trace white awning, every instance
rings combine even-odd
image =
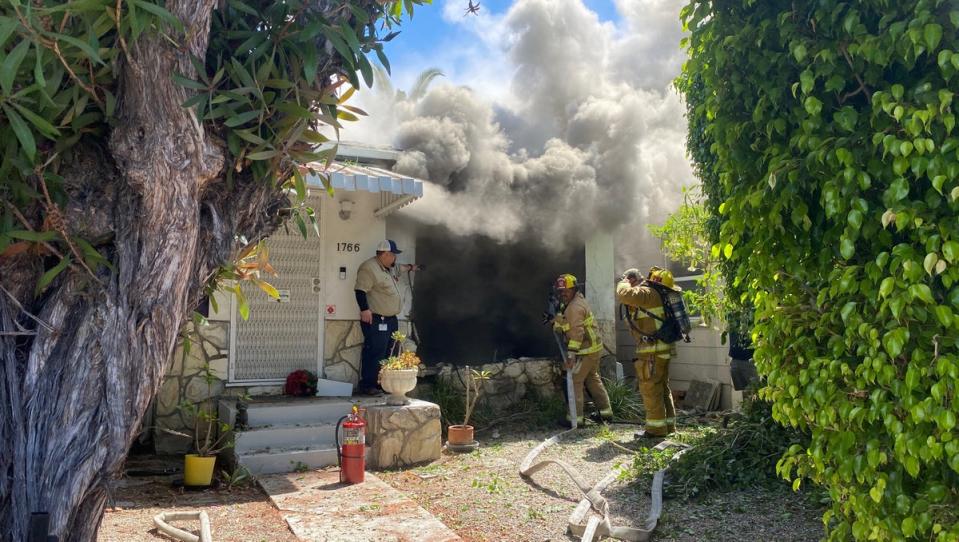
[[[327,171],[333,190],[351,192],[355,191],[372,193],[380,195],[380,205],[374,213],[377,217],[384,216],[411,203],[422,196],[424,192],[423,180],[397,174],[384,169],[366,165],[351,164],[338,161],[334,161]],[[307,182],[310,186],[323,187],[321,179],[314,175],[308,175]]]

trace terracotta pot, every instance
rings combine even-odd
[[[383,389],[391,395],[387,399],[387,405],[406,405],[410,400],[404,395],[415,388],[417,381],[418,369],[414,368],[412,369],[391,369],[381,371],[380,379],[380,383]]]
[[[474,428],[470,425],[450,425],[448,428],[448,443],[455,445],[464,445],[474,442]]]
[[[201,456],[194,454],[186,454],[184,464],[184,485],[189,486],[211,486],[213,475],[216,460],[216,456]]]

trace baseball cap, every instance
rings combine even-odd
[[[391,252],[395,254],[399,254],[403,252],[397,248],[395,241],[386,239],[382,241],[377,245],[376,250],[378,252]]]

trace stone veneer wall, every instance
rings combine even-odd
[[[479,401],[498,412],[508,409],[529,393],[533,392],[543,397],[549,397],[562,392],[561,386],[563,378],[558,361],[549,359],[521,358],[469,367],[471,369],[490,372],[492,377],[484,383],[483,396]],[[463,390],[466,379],[466,367],[456,367],[444,364],[438,367],[437,378],[451,385],[454,389]]]
[[[191,322],[186,331],[192,342],[189,353],[184,350],[182,341],[178,344],[155,401],[152,413],[152,430],[156,452],[174,454],[190,452],[192,444],[190,439],[164,433],[163,429],[191,432],[195,421],[177,407],[184,401],[197,403],[223,395],[229,360],[229,322],[211,322],[205,326],[194,326]],[[203,374],[203,368],[207,363],[218,378],[208,385]]]
[[[405,467],[432,462],[440,457],[442,434],[440,418],[440,408],[433,403],[412,399],[407,405],[401,406],[378,405],[367,410],[367,431],[369,448],[367,454],[368,468],[376,470]]]
[[[343,382],[350,382],[355,386],[359,383],[363,336],[359,321],[339,320],[327,320],[325,324],[324,372],[326,378]],[[399,321],[399,330],[408,333],[409,323],[405,321]],[[408,340],[407,348],[415,351],[415,346]]]
[[[194,326],[191,322],[185,333],[193,340],[189,354],[185,354],[182,344],[178,344],[151,413],[152,420],[145,421],[144,425],[150,428],[157,453],[181,454],[190,451],[191,443],[189,439],[164,432],[163,428],[190,433],[193,427],[193,419],[179,410],[178,405],[185,400],[195,403],[214,398],[228,396],[282,394],[282,386],[256,386],[224,387],[228,376],[229,354],[229,321],[211,321],[205,326]],[[326,321],[324,364],[325,378],[358,385],[363,338],[359,321],[333,321]],[[202,373],[205,363],[209,363],[217,379],[209,390]],[[408,322],[400,322],[400,330],[407,332],[409,328]]]

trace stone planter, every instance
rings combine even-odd
[[[387,404],[396,406],[408,404],[409,399],[404,395],[415,388],[417,381],[418,369],[414,368],[412,369],[402,369],[398,370],[392,369],[381,371],[380,379],[380,383],[383,389],[390,394],[387,400]]]

